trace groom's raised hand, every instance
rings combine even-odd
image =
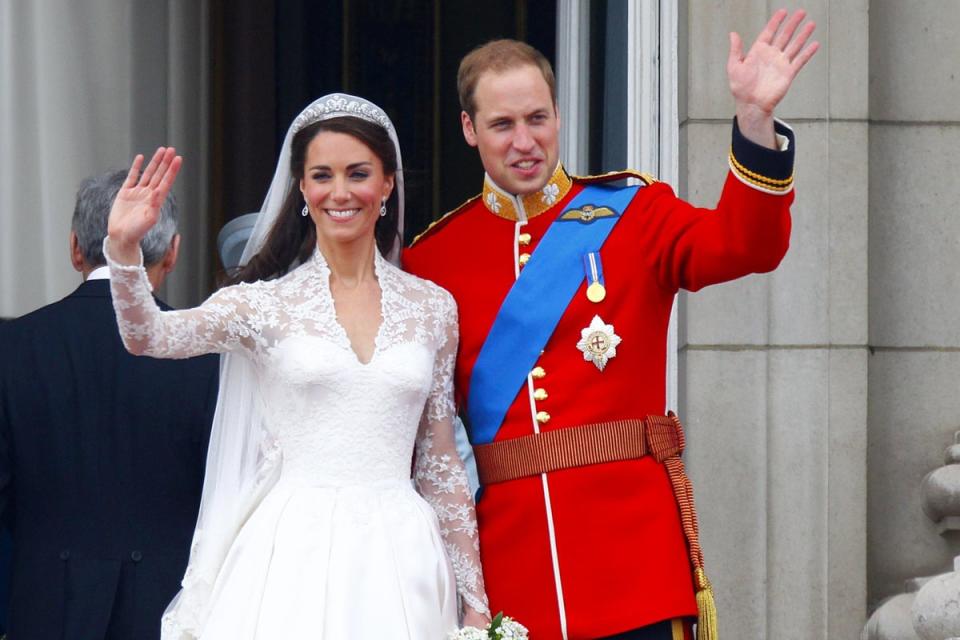
[[[773,111],[786,94],[797,74],[819,49],[819,42],[807,42],[817,25],[811,21],[804,22],[806,11],[798,10],[788,17],[788,12],[782,8],[774,14],[745,55],[742,40],[737,32],[731,32],[727,70],[730,89],[735,101],[737,119],[741,132],[748,138],[771,149],[776,147],[773,125]]]

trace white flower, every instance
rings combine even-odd
[[[550,182],[542,188],[542,199],[545,204],[552,205],[557,201],[560,189],[557,184]]]
[[[448,640],[488,640],[488,636],[486,631],[473,627],[466,627],[459,630],[452,632],[448,635]]]
[[[483,631],[474,627],[465,627],[449,634],[447,640],[528,640],[528,629],[510,617],[504,616],[501,611]]]
[[[527,640],[528,636],[528,631],[526,627],[509,617],[504,617],[501,624],[497,630],[498,638],[505,640]]]
[[[501,205],[496,196],[495,192],[488,192],[486,198],[486,202],[487,206],[491,211],[495,213],[500,213]]]

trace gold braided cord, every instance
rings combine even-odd
[[[696,594],[696,598],[698,609],[696,640],[718,640],[717,614],[712,586],[707,579],[703,569],[699,568],[695,573],[696,581],[701,585]]]
[[[671,630],[672,640],[687,640],[686,634],[684,628],[684,624],[683,620],[679,618],[676,618],[671,621]]]
[[[686,473],[680,454],[683,448],[679,448],[677,454],[663,461],[680,511],[682,528],[687,541],[691,564],[694,570],[694,578],[698,611],[696,640],[718,640],[717,614],[712,586],[706,576],[704,569],[703,553],[699,541],[699,533],[694,501],[692,485]],[[684,441],[682,427],[675,415],[671,411],[668,417],[674,422],[680,444]]]
[[[792,174],[788,178],[782,179],[774,179],[755,172],[747,168],[741,163],[737,159],[731,147],[730,154],[730,158],[739,171],[758,180],[769,183],[773,185],[787,185],[793,182],[794,178]]]
[[[732,167],[745,179],[753,183],[775,190],[787,191],[793,183],[795,177],[792,175],[785,179],[776,179],[767,177],[752,171],[739,162],[731,149],[729,153],[729,159]]]

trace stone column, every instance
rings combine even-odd
[[[960,551],[957,540],[939,536],[937,526],[922,512],[921,479],[942,463],[940,444],[949,440],[960,418],[960,289],[960,214],[960,183],[956,178],[960,160],[960,38],[960,4],[946,0],[907,3],[875,0],[870,3],[869,288],[871,357],[869,361],[868,538],[869,606],[898,591],[907,577],[940,573]]]
[[[798,147],[794,220],[790,252],[774,274],[751,277],[681,297],[680,408],[688,428],[688,463],[696,490],[708,573],[716,588],[722,637],[752,640],[771,638],[826,639],[856,638],[865,619],[866,440],[867,430],[867,58],[867,0],[808,2],[807,9],[818,24],[817,38],[827,44],[801,75],[777,114],[795,127]],[[724,179],[733,108],[725,75],[729,30],[737,30],[749,45],[772,13],[768,2],[745,0],[734,3],[687,3],[681,33],[681,123],[681,194],[696,204],[714,206]]]

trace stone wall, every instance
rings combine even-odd
[[[872,347],[868,371],[868,603],[872,608],[882,599],[902,590],[905,579],[947,571],[960,550],[956,540],[942,537],[921,510],[920,484],[925,474],[943,463],[943,452],[960,424],[960,214],[960,182],[956,181],[960,160],[960,43],[960,3],[948,1],[904,2],[872,1],[869,16],[869,278],[869,342]]]
[[[868,173],[871,148],[868,143],[868,1],[818,1],[806,5],[824,46],[804,71],[778,112],[798,133],[797,183],[790,251],[778,270],[680,297],[680,409],[689,429],[688,463],[695,483],[708,571],[716,587],[723,636],[747,640],[773,638],[857,638],[866,617],[868,377]],[[681,193],[696,204],[713,206],[723,185],[733,109],[725,74],[729,30],[737,30],[749,45],[774,9],[766,1],[742,0],[736,2],[686,3],[681,31],[682,96]]]

